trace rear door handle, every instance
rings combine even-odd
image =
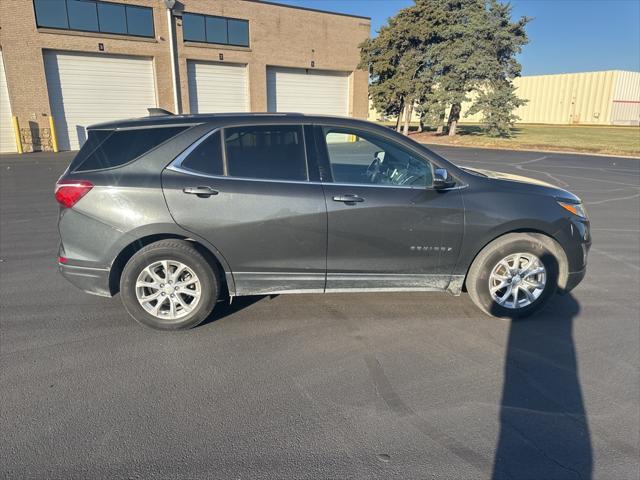
[[[218,195],[219,192],[208,186],[200,186],[196,187],[184,187],[183,192],[187,194],[192,194],[196,195],[201,198],[205,198],[209,197],[213,195]]]
[[[341,195],[333,196],[333,201],[340,202],[348,203],[363,202],[364,198],[357,196],[359,195],[351,194],[347,194],[345,195]]]

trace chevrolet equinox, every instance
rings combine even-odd
[[[150,110],[150,116],[89,126],[85,143],[57,183],[55,196],[59,204],[59,270],[70,282],[88,293],[110,297],[119,292],[126,310],[136,320],[150,327],[169,330],[191,328],[206,319],[220,299],[237,296],[294,293],[412,291],[444,291],[457,296],[464,290],[484,313],[500,318],[525,317],[543,306],[557,292],[569,292],[584,278],[590,242],[589,223],[581,200],[570,192],[530,178],[456,166],[424,146],[385,127],[354,119],[296,114],[254,114],[172,115]]]

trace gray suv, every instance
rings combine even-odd
[[[526,316],[539,309],[556,291],[568,292],[583,279],[590,242],[589,221],[579,198],[569,192],[532,179],[457,166],[419,144],[384,127],[356,119],[291,114],[157,115],[90,126],[86,142],[56,185],[56,198],[60,204],[59,225],[60,238],[59,270],[72,283],[88,293],[111,297],[119,292],[126,309],[136,321],[155,328],[171,330],[195,327],[209,316],[219,300],[244,295],[371,291],[442,291],[457,295],[466,290],[479,308],[491,316],[514,318]]]

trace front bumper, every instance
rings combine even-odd
[[[109,282],[110,270],[107,268],[97,268],[76,266],[60,263],[58,265],[60,273],[73,285],[87,293],[100,296],[108,297],[112,296],[110,291]]]
[[[586,274],[586,267],[579,271],[569,273],[567,279],[565,286],[562,289],[561,293],[568,293],[576,287],[584,278]]]

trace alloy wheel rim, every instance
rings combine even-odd
[[[546,286],[547,274],[544,264],[537,256],[529,253],[514,253],[500,260],[493,268],[489,277],[489,290],[492,298],[498,305],[510,309],[518,309],[526,307],[535,302],[543,292]]]
[[[157,318],[170,321],[179,319],[188,315],[198,306],[201,296],[201,284],[199,279],[192,268],[178,261],[172,260],[163,260],[154,262],[143,269],[138,276],[135,287],[136,296],[139,303],[147,312]]]

